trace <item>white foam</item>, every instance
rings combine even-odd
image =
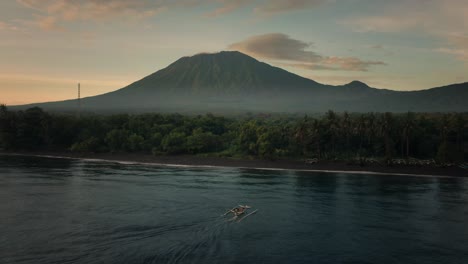
[[[35,154],[6,153],[0,153],[0,155],[21,156],[39,157],[48,158],[79,160],[90,162],[99,162],[114,163],[126,165],[139,165],[163,167],[190,168],[197,168],[216,169],[220,168],[239,169],[261,170],[276,171],[289,171],[306,172],[327,173],[331,173],[335,174],[339,173],[344,174],[376,175],[385,176],[396,176],[419,177],[453,178],[459,178],[459,176],[438,175],[424,174],[395,173],[389,172],[361,171],[337,170],[302,169],[276,168],[250,167],[234,166],[210,165],[197,165],[177,164],[167,163],[145,162],[129,161],[113,160],[103,159],[83,158],[64,156],[45,155]]]

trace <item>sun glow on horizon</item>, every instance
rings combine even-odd
[[[450,0],[378,1],[368,0],[346,1],[293,1],[283,0],[229,1],[225,0],[175,1],[111,0],[103,2],[86,0],[66,1],[17,0],[3,2],[0,15],[0,101],[9,105],[69,99],[76,97],[75,88],[77,82],[84,83],[84,96],[92,96],[116,90],[167,66],[181,57],[224,50],[239,50],[259,60],[322,83],[335,85],[360,80],[372,87],[400,90],[419,90],[468,81],[468,36],[466,32],[468,25],[468,2],[463,0]]]

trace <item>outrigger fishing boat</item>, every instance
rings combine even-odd
[[[247,213],[247,210],[252,208],[251,207],[247,205],[239,205],[229,210],[225,213],[222,215],[224,216],[228,215],[232,213],[233,215],[233,217],[227,221],[235,221],[239,222],[246,218],[247,217],[257,212],[259,210],[257,209],[249,213]]]

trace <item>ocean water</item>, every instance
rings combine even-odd
[[[377,263],[468,263],[468,178],[450,178],[314,173],[226,168],[196,168],[122,164],[105,162],[14,156],[0,156],[0,263]],[[220,216],[227,210],[239,204],[248,204],[258,211],[239,222]]]

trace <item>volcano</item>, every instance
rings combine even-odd
[[[468,111],[468,83],[457,84],[425,90],[406,92],[372,88],[362,82],[354,81],[346,85],[336,86],[322,84],[259,61],[252,57],[236,51],[224,51],[212,54],[199,54],[189,57],[183,57],[168,66],[125,87],[110,93],[84,98],[81,103],[83,110],[92,112],[107,111],[130,112],[148,112],[153,111],[186,113],[195,112],[246,112],[250,111],[273,112],[322,112],[327,110],[361,112],[375,111],[380,112],[387,111],[394,112],[417,111],[431,112]],[[77,109],[77,100],[64,101],[25,105],[19,108],[36,106],[53,111],[68,111]]]

